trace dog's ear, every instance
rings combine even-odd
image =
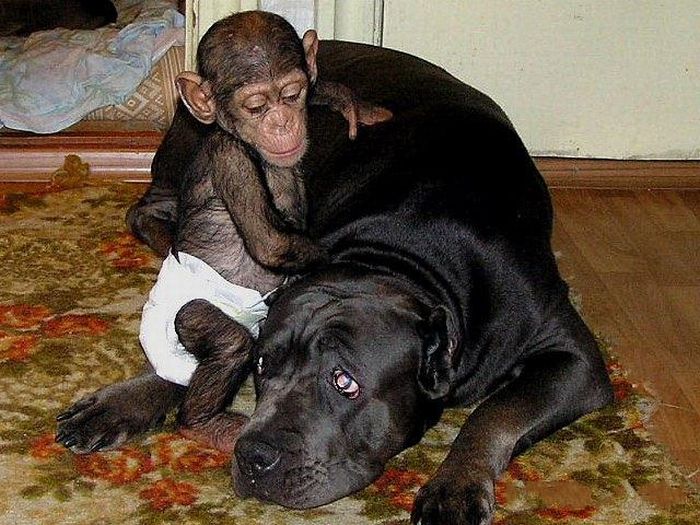
[[[451,313],[443,306],[436,306],[419,326],[419,333],[423,341],[423,346],[418,371],[418,383],[421,389],[432,400],[444,398],[449,392],[455,373],[454,364],[457,345],[454,327],[451,317]]]

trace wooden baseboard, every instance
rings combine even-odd
[[[159,130],[126,128],[110,129],[108,125],[92,124],[88,127],[82,127],[52,135],[37,135],[15,132],[0,133],[0,182],[44,182],[50,179],[52,173],[63,165],[64,157],[69,154],[79,155],[83,161],[89,163],[93,176],[136,182],[147,182],[150,178],[150,164],[163,135]],[[613,160],[539,157],[535,161],[549,187],[616,189],[700,189],[700,161]]]
[[[600,189],[700,189],[700,161],[619,160],[536,157],[535,162],[547,183],[550,187]]]
[[[150,180],[150,166],[155,152],[163,137],[162,132],[151,129],[110,129],[94,124],[85,129],[81,128],[50,135],[38,135],[15,132],[3,132],[0,136],[0,182],[44,182],[50,179],[53,172],[62,167],[65,157],[70,154],[79,155],[83,161],[89,163],[92,176],[128,181],[142,182]]]

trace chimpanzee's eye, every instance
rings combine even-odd
[[[301,92],[294,92],[296,93],[287,94],[282,97],[284,102],[287,103],[293,103],[297,101],[299,99]]]
[[[263,95],[257,94],[249,97],[245,99],[243,103],[243,107],[250,115],[257,116],[262,114],[267,108],[267,98]]]
[[[258,116],[264,113],[264,112],[266,108],[266,104],[261,104],[263,105],[251,106],[245,106],[245,108],[248,112],[250,114],[254,116]]]
[[[341,368],[335,368],[333,372],[333,385],[340,394],[349,399],[354,399],[358,397],[360,392],[360,386],[349,373]]]
[[[281,94],[281,98],[283,102],[288,104],[292,104],[296,102],[300,99],[303,89],[303,85],[299,82],[294,82],[289,84],[288,84],[282,89]]]

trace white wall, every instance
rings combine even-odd
[[[486,92],[502,105],[513,121],[533,154],[615,158],[700,159],[700,0],[384,0],[383,46],[412,52],[437,63],[466,82]]]
[[[259,9],[277,13],[285,17],[294,27],[301,37],[307,29],[315,27],[315,11],[314,0],[259,0]]]
[[[186,68],[195,69],[196,46],[209,27],[216,21],[234,12],[256,9],[260,9],[275,12],[285,17],[302,36],[306,29],[315,28],[322,39],[337,39],[374,44],[379,44],[381,40],[383,4],[382,0],[186,0]]]

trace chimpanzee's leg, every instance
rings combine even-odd
[[[130,207],[126,215],[126,221],[133,234],[157,253],[163,257],[167,256],[169,250],[172,245],[175,233],[177,212],[177,197],[173,189],[151,185],[139,201]]]
[[[246,328],[230,318],[215,306],[205,300],[197,299],[185,304],[178,313],[175,320],[176,331],[182,343],[199,361],[190,383],[178,416],[180,431],[186,436],[223,451],[232,452],[235,441],[247,417],[225,411],[250,372],[252,361],[252,336]]]
[[[176,228],[178,195],[186,173],[195,161],[203,140],[212,130],[195,120],[180,100],[172,123],[156,153],[151,166],[152,182],[143,197],[128,210],[126,220],[133,233],[141,240],[162,256],[166,255],[172,243]]]

